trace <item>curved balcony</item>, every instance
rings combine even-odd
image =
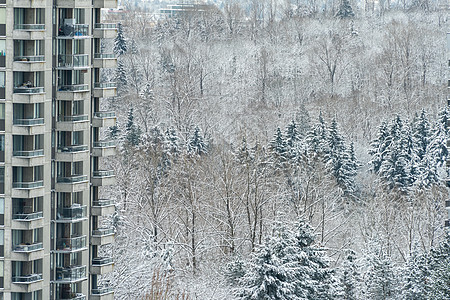
[[[115,211],[115,205],[114,200],[110,199],[99,199],[95,201],[93,201],[90,212],[94,216],[104,216],[113,214]]]
[[[91,291],[91,295],[90,299],[99,300],[109,300],[114,298],[113,295],[113,288],[108,285],[103,285],[101,286],[97,286],[97,288],[93,288]]]
[[[28,274],[30,275],[25,275],[13,276],[12,278],[12,282],[16,284],[28,284],[43,280],[42,274]]]
[[[93,64],[94,68],[116,68],[117,66],[117,59],[114,53],[95,53],[94,55],[94,59]]]
[[[24,252],[26,253],[31,252],[38,251],[43,249],[43,243],[41,242],[37,243],[31,244],[24,244],[14,245],[13,248],[13,252]]]
[[[98,258],[93,258],[92,261],[90,269],[92,274],[100,275],[104,275],[105,274],[113,271],[114,262],[113,261],[112,257],[96,257]]]
[[[82,251],[86,249],[87,249],[86,240],[86,236],[79,236],[81,237],[67,238],[58,238],[56,241],[56,251],[60,253],[66,253]]]
[[[95,83],[94,84],[94,97],[103,98],[113,97],[116,96],[117,92],[116,83],[114,82],[97,82]]]
[[[86,300],[86,296],[81,293],[73,293],[72,295],[60,297],[56,298],[59,300]]]
[[[71,266],[69,267],[56,267],[56,278],[55,282],[58,283],[73,283],[85,280],[87,279],[86,266]]]
[[[43,218],[43,212],[35,212],[33,213],[19,213],[13,214],[12,220],[22,221],[32,221],[34,220]]]
[[[89,62],[89,55],[87,54],[83,54],[69,55],[59,54],[58,57],[58,69],[85,69],[90,67]]]
[[[92,125],[94,127],[110,127],[115,125],[116,123],[116,113],[113,111],[97,111],[99,112],[94,112],[93,116]]]
[[[99,246],[113,243],[114,241],[114,228],[99,228],[97,229],[92,231],[91,241],[92,245],[96,245]]]
[[[115,174],[114,170],[96,170],[98,171],[93,171],[92,180],[92,184],[95,186],[105,186],[115,184]]]
[[[69,223],[78,222],[87,219],[87,206],[73,205],[72,207],[68,207],[64,208],[58,210],[57,215],[56,222],[63,223]]]
[[[92,156],[97,157],[104,157],[111,156],[116,154],[116,145],[115,141],[109,140],[111,141],[94,141],[93,143],[92,152]]]
[[[15,94],[28,94],[26,95],[35,94],[42,94],[46,91],[44,91],[44,87],[30,87],[21,86],[17,87],[14,87],[13,92]]]

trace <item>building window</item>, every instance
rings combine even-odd
[[[4,225],[4,209],[5,199],[2,197],[0,197],[0,225]]]
[[[0,288],[4,288],[4,261],[2,260],[0,260]]]
[[[4,173],[5,169],[3,165],[1,168],[0,166],[0,194],[4,194],[4,176],[5,178]]]
[[[0,229],[0,257],[4,257],[4,229]],[[3,267],[2,270],[0,270],[2,273],[3,274]],[[3,277],[3,275],[1,276]]]
[[[4,134],[0,134],[0,163],[4,163],[5,161],[5,154],[4,156],[5,150],[5,136]]]
[[[5,103],[0,103],[0,131],[5,131]]]

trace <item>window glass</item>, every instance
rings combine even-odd
[[[5,118],[5,105],[4,103],[0,103],[0,119],[4,120]]]
[[[5,72],[0,72],[0,88],[4,88],[5,86]]]
[[[6,24],[6,8],[0,8],[0,24]]]
[[[2,228],[0,231],[0,246],[3,246],[4,244],[4,231]]]
[[[0,56],[5,56],[6,54],[6,40],[0,40]]]
[[[5,137],[2,133],[2,135],[0,135],[0,151],[5,151]]]
[[[0,197],[0,214],[4,214],[4,203],[5,199],[2,197]]]
[[[4,261],[0,260],[0,277],[4,277]]]

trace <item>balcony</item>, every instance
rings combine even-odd
[[[32,243],[23,243],[15,245],[12,246],[11,260],[16,261],[31,261],[43,258],[44,256],[44,250],[43,243],[41,242],[36,242]]]
[[[75,204],[71,207],[63,208],[59,210],[57,214],[57,218],[56,222],[61,223],[70,223],[82,221],[87,219],[87,206],[85,206],[75,205]]]
[[[86,296],[81,293],[73,293],[70,295],[65,296],[61,297],[56,298],[59,300],[86,300]]]
[[[114,200],[108,199],[98,199],[97,201],[93,201],[90,213],[94,216],[105,216],[113,214],[115,211],[115,205]]]
[[[94,56],[94,60],[93,64],[94,68],[116,68],[117,66],[117,58],[116,58],[114,53],[95,53]]]
[[[45,126],[42,125],[46,124],[44,122],[44,118],[28,118],[26,119],[13,119],[13,134],[22,135],[29,135],[44,134]]]
[[[44,182],[41,180],[37,181],[27,182],[13,182],[12,187],[13,188],[12,193],[12,197],[17,198],[31,198],[40,197],[44,195]]]
[[[90,0],[56,0],[56,5],[61,8],[90,8],[92,5],[92,1]]]
[[[89,37],[89,25],[87,24],[65,24],[61,26],[60,27],[58,33],[58,38],[62,39],[87,38]]]
[[[43,149],[38,149],[34,150],[14,150],[13,152],[12,163],[14,166],[27,167],[32,167],[36,166],[43,165],[45,160],[44,151]]]
[[[85,92],[86,93],[90,91],[89,86],[90,85],[86,84],[82,83],[82,84],[60,85],[58,87],[57,92],[57,96],[58,100],[65,100],[70,101],[81,100],[85,100],[86,96]]]
[[[93,171],[93,174],[91,180],[93,185],[96,186],[106,186],[115,184],[115,175],[114,170],[100,170],[96,171]]]
[[[70,146],[59,146],[56,155],[56,160],[61,161],[65,161],[69,162],[80,161],[89,159],[89,149],[87,145],[72,145]]]
[[[43,243],[41,242],[33,244],[21,244],[13,246],[13,251],[16,252],[27,252],[25,253],[37,251],[43,249]]]
[[[56,252],[59,253],[69,253],[81,251],[87,249],[86,242],[86,236],[78,236],[80,237],[68,238],[58,238],[56,242]]]
[[[103,157],[112,156],[116,154],[116,146],[114,141],[96,141],[98,142],[93,142],[92,155],[92,156],[97,157]]]
[[[31,56],[16,56],[12,59],[14,60],[13,65],[13,69],[16,71],[27,72],[31,72],[44,71],[45,56],[43,55],[35,55]]]
[[[104,286],[99,286],[96,288],[92,288],[91,293],[90,299],[97,300],[113,300],[114,298],[113,288],[108,285],[102,285]]]
[[[70,266],[72,267],[67,267],[65,268],[61,267],[57,267],[56,270],[56,278],[55,282],[58,283],[63,284],[74,283],[82,281],[87,279],[86,270],[86,266]]]
[[[95,23],[94,28],[94,38],[114,39],[116,37],[117,33],[117,24],[115,23]]]
[[[92,125],[94,127],[110,127],[115,125],[116,123],[116,116],[115,112],[111,111],[97,111],[99,112],[94,112],[93,116]]]
[[[62,192],[71,193],[83,191],[87,190],[89,187],[89,183],[88,176],[86,175],[71,175],[73,176],[61,177],[57,177],[56,190],[58,192]]]
[[[97,229],[92,231],[91,242],[92,245],[102,246],[103,245],[110,244],[114,242],[114,228],[99,228]]]
[[[13,92],[13,101],[16,103],[23,103],[27,104],[40,103],[44,102],[45,92],[44,87],[26,87],[28,86],[22,84],[22,86],[18,86],[14,87]]]
[[[112,82],[96,82],[94,85],[94,97],[103,98],[113,97],[117,95],[117,92],[116,83]]]
[[[45,24],[14,24],[13,31],[13,39],[20,40],[43,40],[45,37]]]
[[[14,0],[14,7],[31,8],[37,8],[44,7],[46,4],[46,0],[32,0],[34,1],[26,0]]]
[[[61,115],[59,116],[58,117],[58,121],[56,125],[56,130],[61,131],[77,131],[88,130],[89,128],[89,116],[87,115],[73,115],[69,116]]]
[[[89,62],[89,56],[88,54],[84,54],[68,55],[67,55],[62,54],[58,55],[58,69],[86,69],[90,67]]]
[[[94,8],[117,8],[117,0],[93,0]]]
[[[92,259],[91,269],[91,273],[94,274],[99,275],[103,275],[107,273],[112,272],[113,270],[114,263],[112,258],[110,257],[98,257]]]
[[[16,213],[12,215],[12,226],[11,224],[12,229],[21,230],[31,230],[42,227],[43,225],[43,212],[41,211],[42,212],[24,213]]]
[[[29,275],[25,275],[13,276],[12,278],[12,282],[16,284],[28,284],[43,280],[42,274],[31,274]]]

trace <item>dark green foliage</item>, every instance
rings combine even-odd
[[[354,13],[349,0],[341,0],[341,1],[338,12],[337,11],[336,17],[342,19],[354,17]]]
[[[196,126],[193,133],[190,138],[188,142],[188,151],[190,154],[203,155],[207,154],[208,152],[208,146],[204,139],[204,137],[202,136],[200,128]]]
[[[125,54],[128,50],[127,42],[126,41],[123,32],[123,28],[121,23],[119,21],[118,26],[118,30],[117,35],[114,41],[114,53],[120,56],[121,55]]]
[[[131,107],[128,114],[128,118],[126,126],[126,142],[128,145],[135,146],[139,145],[140,141],[141,131],[139,127],[135,124],[134,123],[133,108]]]

